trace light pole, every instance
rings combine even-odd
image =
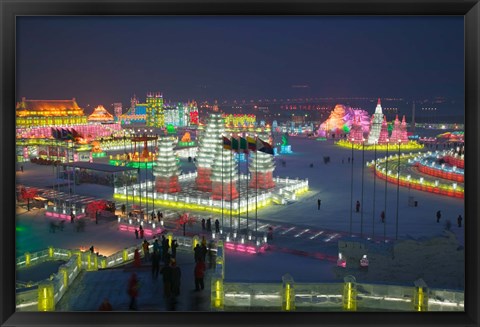
[[[363,208],[364,190],[364,166],[365,166],[364,162],[365,144],[365,140],[366,139],[362,138],[362,176],[361,195],[361,220],[360,237],[363,237]]]
[[[376,173],[377,153],[377,149],[376,147],[377,141],[374,141],[374,175],[373,194],[373,201],[372,220],[372,239],[374,238],[375,232],[375,227],[374,229],[375,221],[375,206],[376,186]]]
[[[398,227],[399,209],[399,188],[400,174],[399,176],[400,170],[400,152],[401,140],[398,140],[398,153],[397,172],[397,194],[396,213],[396,241],[398,238]]]
[[[385,170],[385,192],[384,213],[385,217],[386,217],[387,199],[387,191],[388,173],[388,152],[389,140],[387,137],[387,149],[386,153]],[[385,218],[384,223],[384,242],[386,242],[386,223],[387,219]]]
[[[352,223],[353,205],[353,154],[354,154],[353,150],[354,138],[352,138],[351,143],[351,153],[352,151],[351,158],[351,191],[350,210],[350,226],[349,233],[350,231],[350,236],[352,236]]]

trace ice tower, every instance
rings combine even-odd
[[[273,155],[256,150],[256,152],[252,152],[250,156],[249,172],[251,173],[251,177],[249,185],[250,188],[270,189],[274,187],[275,183],[273,180],[273,172],[275,168],[273,157]],[[262,140],[271,143],[268,134],[263,132],[257,136]]]
[[[222,136],[225,132],[224,120],[221,114],[216,112],[211,114],[210,115],[204,129],[199,138],[198,145],[198,151],[196,159],[197,171],[196,185],[198,190],[208,192],[212,191],[212,183],[211,178],[213,162],[216,158],[215,150],[217,150],[217,145],[223,146]]]
[[[212,182],[212,199],[217,200],[223,199],[229,201],[238,198],[239,195],[236,186],[238,178],[237,168],[238,168],[234,158],[234,154],[231,150],[223,149],[223,144],[219,143],[218,142],[212,152],[215,153],[215,159],[212,166],[211,180]]]
[[[166,136],[167,137],[159,137],[158,152],[156,163],[153,169],[153,174],[155,177],[155,188],[158,193],[172,193],[179,192],[181,189],[178,180],[178,176],[180,172],[179,164],[174,151],[175,138]]]
[[[370,132],[368,137],[367,144],[374,144],[375,142],[379,142],[380,134],[382,128],[382,124],[384,120],[384,116],[382,112],[381,101],[379,97],[378,100],[374,115],[373,114],[371,129],[370,127]],[[388,139],[388,134],[387,137]]]

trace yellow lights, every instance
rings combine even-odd
[[[426,283],[422,280],[424,279],[419,279],[414,282],[415,288],[413,301],[414,311],[420,312],[424,312],[428,311],[428,289]]]
[[[283,291],[282,310],[285,311],[291,311],[295,310],[295,304],[294,283],[293,279],[290,274],[287,274],[282,277],[283,285]]]
[[[80,250],[76,250],[78,251],[75,251],[75,253],[77,256],[77,266],[80,270],[82,267],[82,252]]]
[[[26,260],[25,261],[27,267],[31,265],[31,254],[28,252],[26,252],[25,255]]]
[[[167,238],[169,246],[170,247],[171,247],[173,239],[173,234],[172,232],[168,232],[167,234]]]
[[[193,210],[206,211],[216,213],[222,213],[222,208],[209,206],[196,203],[191,203],[181,202],[177,200],[153,199],[150,198],[146,199],[142,196],[142,202],[148,201],[149,204],[153,204],[156,206],[163,206],[186,210]],[[122,193],[114,193],[114,199],[119,200],[126,201],[126,200],[134,202],[140,202],[140,197],[135,195],[133,197],[130,193],[128,196]],[[223,214],[229,214],[236,215],[247,212],[246,205],[239,208],[241,209],[235,208],[231,209],[227,207],[223,209]],[[272,204],[273,200],[270,198],[263,200],[259,200],[257,204],[257,209],[265,207]],[[255,209],[255,204],[250,203],[248,207],[249,212]],[[300,193],[304,193],[306,189],[299,189]]]
[[[361,150],[374,151],[375,149],[378,151],[386,151],[388,146],[388,150],[391,151],[398,150],[399,145],[401,150],[414,150],[423,149],[424,145],[411,140],[407,143],[403,143],[373,144],[365,144],[362,142],[357,142],[346,140],[340,140],[335,143],[340,146],[351,149],[353,143],[353,149],[357,150]]]
[[[39,285],[38,286],[38,311],[54,311],[55,307],[54,294],[54,286],[52,282],[46,282]]]
[[[54,253],[54,249],[51,245],[48,249],[48,252],[49,258],[53,258]]]
[[[195,235],[192,240],[192,250],[197,246],[195,245],[199,244],[199,237],[196,235]]]
[[[212,308],[216,310],[223,310],[224,306],[224,290],[223,279],[219,274],[215,274],[212,278],[212,285],[211,304]]]
[[[290,291],[291,293],[291,288],[289,284],[286,285],[285,294],[285,303],[286,301],[285,307],[285,311],[290,311],[291,309],[291,303],[290,305],[291,298]]]
[[[356,282],[355,278],[352,276],[346,276],[344,279],[343,300],[343,309],[346,311],[356,311],[357,309],[357,301],[356,296],[357,298]]]
[[[59,268],[59,272],[63,278],[63,284],[65,288],[65,290],[68,286],[68,282],[69,278],[67,268],[68,267],[62,266]]]
[[[123,261],[123,262],[127,262],[128,260],[128,250],[125,248],[123,251],[122,255]]]

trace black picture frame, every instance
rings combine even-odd
[[[479,196],[478,188],[479,144],[479,76],[480,5],[477,0],[396,0],[392,1],[364,0],[283,0],[262,1],[176,0],[103,0],[92,1],[86,0],[0,0],[1,6],[1,101],[0,120],[1,124],[0,141],[0,181],[1,187],[0,206],[1,210],[0,225],[2,236],[0,281],[1,285],[1,326],[72,325],[124,326],[181,325],[236,325],[245,326],[292,325],[351,326],[355,325],[408,326],[430,325],[435,326],[478,326],[479,298],[478,270],[479,246],[478,210]],[[15,103],[17,98],[15,91],[15,17],[23,15],[463,15],[465,19],[465,109],[466,160],[465,205],[465,240],[466,268],[465,313],[428,312],[424,313],[330,313],[280,312],[276,313],[186,312],[115,312],[111,313],[83,312],[15,312],[15,201],[14,197],[15,177]]]

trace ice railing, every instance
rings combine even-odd
[[[223,282],[224,304],[223,310],[227,311],[248,310],[282,310],[282,305],[285,301],[284,283],[245,283]],[[371,311],[414,311],[415,295],[415,286],[411,286],[376,284],[356,283],[356,311],[366,310]],[[344,291],[345,283],[295,283],[291,284],[294,291],[292,304],[296,311],[344,311]],[[428,289],[427,304],[428,311],[464,311],[464,292],[452,290]]]
[[[413,281],[411,286],[402,285],[357,283],[353,276],[345,276],[344,282],[322,283],[300,283],[294,282],[293,277],[288,274],[284,275],[281,282],[273,283],[248,283],[225,281],[225,260],[224,243],[220,240],[217,244],[217,251],[215,271],[211,276],[211,311],[260,311],[265,310],[288,311],[356,311],[360,310],[371,311],[379,310],[386,311],[464,311],[464,292],[456,290],[437,289],[429,288],[422,279]]]
[[[45,250],[32,253],[26,253],[16,259],[16,268],[20,269],[33,266],[47,261],[56,260],[65,260],[66,262],[59,267],[58,271],[45,280],[34,282],[17,283],[16,298],[16,307],[18,311],[50,311],[54,310],[55,304],[59,301],[82,270],[91,271],[95,271],[99,269],[112,268],[130,262],[134,259],[135,250],[139,250],[140,257],[144,255],[141,242],[138,245],[132,246],[119,251],[107,257],[89,251],[60,249],[51,247]],[[193,250],[194,246],[200,242],[199,237],[175,236],[170,232],[165,235],[170,243],[175,239],[179,246],[177,250]],[[149,241],[148,240],[150,253],[153,249],[154,239]]]

